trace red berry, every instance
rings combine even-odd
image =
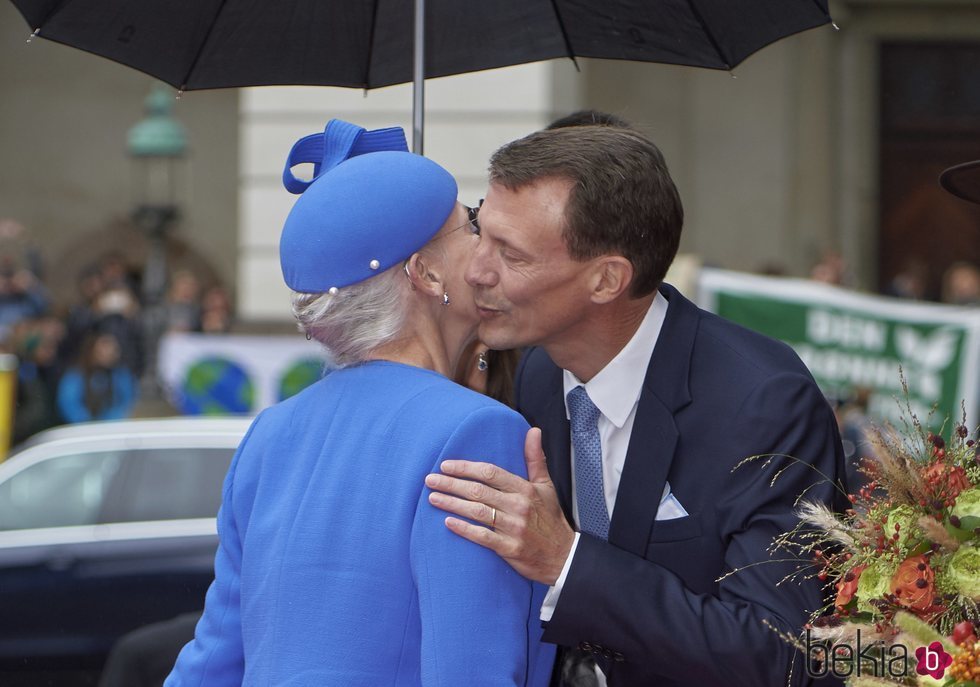
[[[974,626],[970,621],[964,620],[954,626],[952,637],[953,643],[959,645],[966,641],[968,636],[975,634]]]

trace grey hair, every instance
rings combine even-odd
[[[323,346],[333,366],[344,367],[366,360],[372,350],[397,338],[405,322],[405,305],[403,298],[408,283],[400,264],[359,283],[338,289],[337,294],[292,292],[292,309],[300,329]]]

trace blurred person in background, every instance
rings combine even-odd
[[[43,280],[44,276],[40,250],[35,242],[31,241],[24,225],[17,221],[9,218],[2,218],[0,222],[0,258],[11,261],[18,269],[25,269],[32,273],[38,280]]]
[[[911,258],[905,262],[904,266],[892,278],[884,289],[884,295],[911,300],[924,300],[928,297],[929,268],[926,262],[918,258]]]
[[[59,361],[63,369],[73,364],[77,359],[81,343],[90,332],[94,330],[99,317],[96,309],[98,300],[104,289],[104,284],[101,271],[97,265],[90,265],[79,272],[76,278],[76,292],[78,300],[69,305],[65,322],[66,332],[58,351]]]
[[[47,291],[35,274],[26,268],[18,266],[14,260],[8,256],[0,256],[0,340],[5,340],[10,334],[14,325],[24,320],[39,318],[47,312],[49,305],[49,297]]]
[[[789,277],[789,271],[783,263],[777,260],[768,260],[761,263],[754,271],[756,273],[764,276],[779,277]]]
[[[980,269],[974,264],[963,261],[952,264],[943,274],[942,295],[942,302],[949,304],[963,306],[980,306]]]
[[[215,285],[206,290],[201,300],[201,331],[210,334],[222,334],[230,331],[233,320],[231,300],[227,290],[222,285]]]
[[[18,444],[36,433],[59,424],[59,418],[56,401],[58,381],[60,372],[57,358],[58,345],[64,334],[64,325],[60,320],[50,317],[42,319],[22,322],[15,328],[12,338],[12,350],[18,358],[18,367],[14,414],[13,445]]]
[[[193,332],[201,330],[201,322],[202,310],[200,294],[200,282],[193,272],[186,270],[176,270],[172,276],[166,299],[166,329],[170,332]]]
[[[537,612],[545,590],[520,576],[496,556],[447,532],[442,514],[428,504],[422,477],[448,457],[494,457],[510,470],[524,471],[523,446],[529,426],[513,410],[450,381],[465,347],[474,339],[479,317],[463,271],[476,241],[474,215],[456,201],[457,187],[450,174],[430,160],[408,152],[403,133],[396,128],[371,132],[333,119],[324,134],[303,138],[294,148],[283,177],[288,190],[302,194],[287,219],[280,243],[282,269],[301,328],[323,345],[337,369],[302,392],[258,415],[229,469],[218,519],[220,545],[203,617],[165,684],[169,687],[257,684],[517,686],[544,687],[549,681],[555,652],[541,642]],[[291,174],[292,165],[316,162],[315,180],[303,183]],[[496,527],[496,516],[487,511],[483,526]]]
[[[852,493],[856,493],[868,482],[868,478],[860,470],[862,459],[871,458],[873,451],[872,435],[873,427],[868,412],[872,391],[869,387],[858,387],[854,389],[851,395],[836,406],[835,411],[839,425],[846,464],[847,483]]]
[[[113,334],[119,346],[121,363],[137,378],[141,376],[145,366],[142,324],[140,317],[141,310],[139,302],[133,291],[122,281],[107,279],[103,270],[104,288],[95,301],[94,312],[96,319],[94,326],[96,330]]]
[[[117,251],[109,251],[100,258],[98,268],[103,282],[104,288],[109,289],[126,288],[135,298],[139,291],[139,277],[138,272],[130,267],[124,255]]]
[[[144,366],[144,353],[139,301],[132,286],[133,280],[121,255],[112,251],[102,256],[96,264],[85,267],[79,273],[76,281],[78,300],[69,306],[66,323],[67,332],[59,351],[59,359],[64,368],[73,365],[78,361],[81,344],[89,334],[97,330],[112,333],[118,341],[123,362],[136,377],[141,376]]]
[[[823,257],[810,269],[810,280],[838,286],[845,286],[849,284],[850,280],[844,258],[838,251],[829,250],[824,252]]]
[[[137,390],[135,377],[122,361],[118,338],[110,331],[97,331],[89,334],[82,345],[78,363],[65,371],[58,386],[57,401],[59,412],[65,421],[71,423],[96,420],[119,419],[129,417],[135,404]]]

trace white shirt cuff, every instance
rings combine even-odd
[[[543,601],[540,613],[540,620],[546,622],[550,621],[555,609],[570,568],[580,537],[580,532],[575,532],[573,544],[567,557],[560,575],[553,586],[550,587]]]

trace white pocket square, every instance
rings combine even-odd
[[[665,483],[662,496],[655,519],[658,520],[670,520],[688,516],[689,514],[672,494],[669,482]]]

